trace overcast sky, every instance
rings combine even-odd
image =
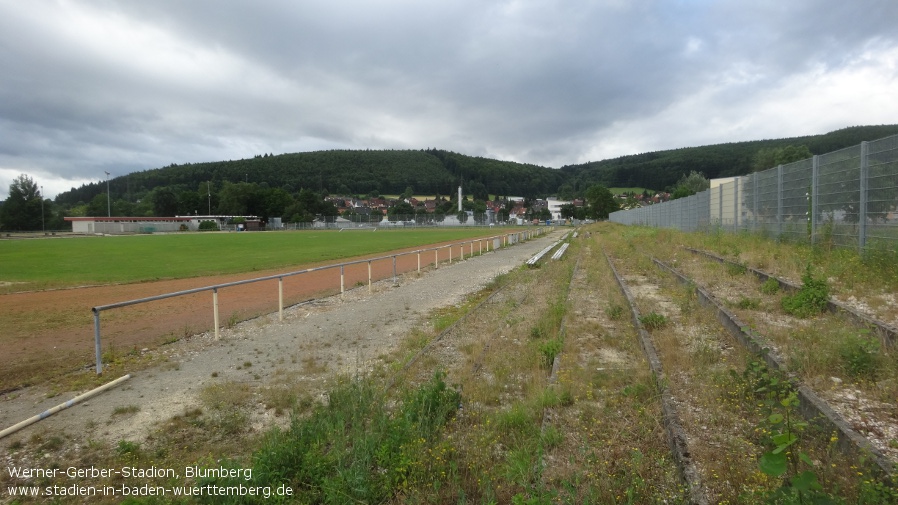
[[[816,134],[854,125],[898,123],[898,0],[548,0],[514,1],[468,0],[431,1],[175,0],[0,0],[0,199],[5,198],[11,179],[25,172],[43,187],[47,198],[80,184],[170,164],[248,158],[260,154],[332,149],[418,149],[435,147],[463,153],[554,167],[650,151],[727,142]]]

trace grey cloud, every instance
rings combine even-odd
[[[865,50],[898,46],[891,24],[898,18],[898,4],[891,0],[840,2],[610,0],[590,2],[461,1],[437,4],[410,1],[325,3],[308,1],[234,2],[195,1],[26,3],[0,0],[0,64],[6,71],[0,79],[0,170],[39,168],[73,179],[89,177],[103,167],[136,170],[183,162],[246,157],[261,153],[328,148],[442,148],[554,166],[576,162],[619,125],[650,119],[712,87],[715,91],[707,106],[725,110],[740,109],[811,68],[839,71]],[[57,15],[75,12],[102,23],[126,23],[160,47],[102,48],[73,40]],[[685,125],[676,138],[691,138]]]

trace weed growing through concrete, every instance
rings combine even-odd
[[[762,284],[760,288],[760,293],[767,295],[774,295],[779,292],[780,288],[780,284],[776,279],[772,277],[768,277]]]
[[[137,405],[129,405],[125,406],[116,406],[113,410],[112,416],[124,415],[137,413],[141,408]]]
[[[620,304],[614,303],[609,303],[605,310],[605,313],[609,319],[617,321],[623,318],[624,314],[624,308]]]
[[[668,323],[667,317],[661,314],[652,312],[639,317],[639,320],[645,329],[651,331],[660,329],[666,326]]]
[[[799,291],[793,295],[783,297],[782,302],[783,309],[789,314],[802,318],[806,318],[821,313],[826,309],[829,298],[829,287],[824,279],[815,278],[812,274],[810,264],[808,264],[805,273],[802,277],[803,284]]]

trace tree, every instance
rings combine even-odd
[[[576,207],[573,203],[569,203],[561,205],[560,210],[560,214],[563,219],[570,219],[575,217],[576,213]]]
[[[177,215],[192,215],[207,214],[208,210],[208,204],[206,195],[198,193],[197,191],[185,190],[177,194],[177,198],[178,204],[177,209]]]
[[[755,153],[752,164],[752,172],[762,171],[773,168],[777,166],[807,159],[812,157],[813,155],[805,144],[799,146],[787,145],[789,146],[778,148],[764,148],[760,149]]]
[[[169,187],[161,187],[155,189],[152,194],[153,208],[154,215],[157,217],[164,217],[175,216],[178,211],[178,198],[174,191]]]
[[[280,188],[276,188],[261,191],[261,217],[266,220],[272,217],[285,217],[285,211],[294,201],[292,196],[286,191]]]
[[[615,200],[613,194],[606,187],[599,185],[593,185],[586,190],[585,197],[587,208],[586,216],[595,219],[607,219],[610,213],[619,210],[619,205]]]
[[[2,229],[15,231],[38,230],[42,229],[42,196],[37,185],[29,176],[22,174],[13,180],[9,187],[9,196],[0,209],[0,225]]]
[[[568,201],[573,200],[575,196],[575,192],[573,186],[570,184],[566,183],[561,185],[558,189],[557,195],[559,199]]]
[[[107,216],[109,209],[107,208],[108,202],[107,194],[105,193],[99,193],[93,197],[93,198],[87,206],[86,215],[89,216],[100,217]]]
[[[227,215],[257,215],[258,210],[257,205],[258,196],[257,185],[253,183],[238,182],[238,183],[224,182],[219,193],[219,213]]]
[[[391,206],[387,211],[387,216],[390,221],[395,221],[399,219],[415,215],[415,210],[409,203],[402,201]]]
[[[671,199],[675,199],[682,198],[693,195],[706,190],[710,187],[710,181],[702,174],[693,170],[688,175],[684,175],[679,179],[671,196]]]
[[[509,210],[508,209],[503,207],[503,208],[499,210],[498,216],[498,220],[501,222],[507,222],[510,218]]]

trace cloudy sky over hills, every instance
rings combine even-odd
[[[898,123],[898,3],[894,0],[685,0],[519,1],[455,0],[450,2],[350,0],[331,2],[293,0],[231,1],[0,0],[0,200],[14,177],[26,172],[51,196],[86,182],[176,163],[248,158],[258,154],[330,149],[418,149],[430,147],[554,167],[648,151],[725,142],[817,134],[852,125]]]

